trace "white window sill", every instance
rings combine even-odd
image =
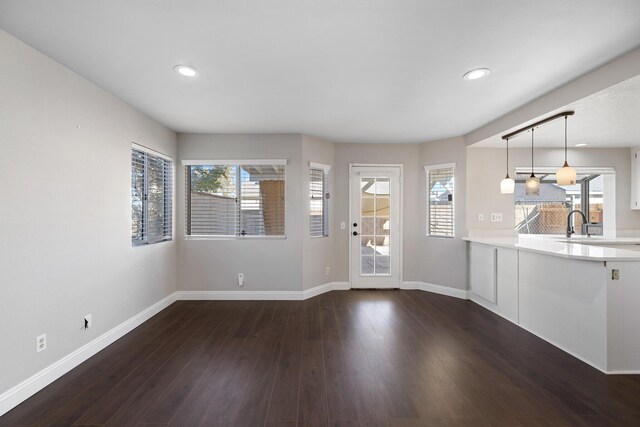
[[[185,236],[185,240],[286,240],[286,236]]]

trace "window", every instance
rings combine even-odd
[[[330,170],[329,166],[314,163],[310,163],[309,199],[310,227],[310,237],[326,237],[329,235],[328,210],[329,197],[328,180],[328,175]]]
[[[427,236],[454,238],[455,217],[454,202],[454,164],[444,164],[446,165],[425,166],[427,187]]]
[[[171,159],[142,147],[135,145],[132,148],[132,174],[131,187],[132,209],[132,246],[156,243],[172,239],[172,163]]]
[[[253,160],[255,161],[185,161],[186,207],[186,236],[239,238],[268,236],[285,237],[285,160],[277,161]]]
[[[516,171],[515,202],[515,229],[520,234],[564,234],[567,226],[567,215],[574,210],[579,210],[584,213],[588,221],[589,234],[602,236],[604,220],[604,177],[600,172],[581,169],[578,173],[575,185],[567,186],[557,186],[555,173],[542,168],[535,173],[540,179],[540,194],[536,196],[527,196],[525,190],[525,180],[530,175],[530,171],[526,172],[518,167]],[[584,221],[578,213],[571,217],[571,223],[577,234],[581,233]]]

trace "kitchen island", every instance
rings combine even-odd
[[[470,298],[475,302],[511,321],[589,364],[606,373],[640,373],[640,239],[573,238],[568,240],[562,236],[543,236],[521,235],[510,237],[468,237]]]

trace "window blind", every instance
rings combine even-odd
[[[427,212],[427,235],[431,236],[450,237],[454,237],[455,216],[454,207],[454,165],[441,167],[425,167],[427,174],[428,201]]]
[[[132,174],[131,189],[132,211],[132,244],[136,245],[156,243],[162,241],[171,240],[172,236],[172,162],[168,159],[137,148],[132,148]]]
[[[186,236],[244,237],[257,236],[285,236],[285,164],[260,164],[235,165],[209,164],[185,165],[186,203]]]
[[[310,185],[309,189],[310,205],[310,237],[327,237],[329,234],[328,211],[328,203],[329,199],[328,188],[328,170],[322,168],[310,167]]]

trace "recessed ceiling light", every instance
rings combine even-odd
[[[198,70],[190,66],[186,65],[176,65],[174,68],[175,71],[180,74],[187,77],[197,77],[199,74]]]
[[[466,80],[474,80],[482,78],[486,76],[490,73],[490,70],[486,68],[478,68],[480,69],[476,69],[466,72],[463,77]]]
[[[577,143],[579,144],[575,144],[574,147],[583,147],[589,145],[586,143]]]

